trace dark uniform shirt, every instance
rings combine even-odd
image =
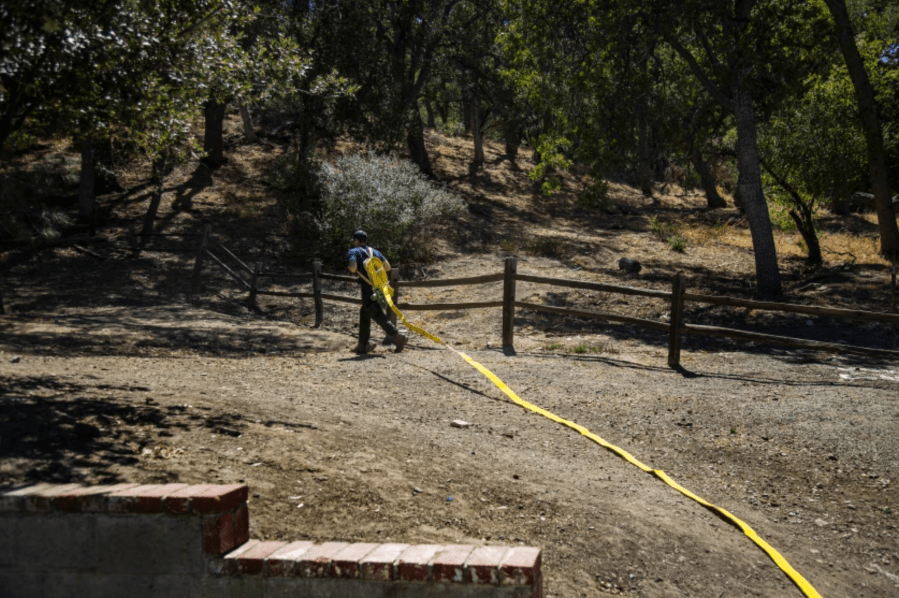
[[[387,260],[378,250],[366,245],[354,247],[349,250],[347,256],[347,261],[356,263],[357,272],[363,274],[365,278],[369,278],[368,274],[365,270],[364,265],[364,261],[370,257],[375,257],[383,261]],[[369,297],[373,292],[371,285],[366,282],[359,276],[359,281],[362,288],[363,297]]]

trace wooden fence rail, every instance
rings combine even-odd
[[[899,314],[749,300],[730,297],[687,293],[684,277],[679,272],[673,279],[671,292],[611,284],[518,274],[516,258],[506,258],[504,273],[460,278],[412,281],[399,280],[396,268],[390,272],[391,286],[396,290],[394,301],[401,310],[416,311],[502,308],[502,337],[504,350],[514,353],[514,318],[516,309],[603,320],[668,332],[668,366],[679,367],[682,339],[684,335],[708,336],[806,349],[883,358],[899,359],[899,351],[870,348],[767,334],[730,328],[691,324],[684,322],[684,309],[688,302],[889,324],[899,324]],[[302,278],[309,274],[263,273],[260,264],[251,269],[220,243],[209,238],[211,228],[208,224],[204,229],[195,267],[191,295],[195,292],[204,257],[208,257],[249,291],[247,303],[254,308],[257,296],[312,298],[315,303],[315,327],[322,325],[324,314],[324,301],[362,305],[362,298],[322,292],[322,280],[355,283],[358,279],[352,276],[323,273],[321,262],[314,261],[311,273],[312,292],[290,292],[258,289],[260,277]],[[665,300],[670,304],[669,320],[665,322],[578,308],[550,306],[516,300],[516,284],[523,282],[633,296],[641,296]],[[401,300],[401,289],[459,286],[490,283],[503,281],[502,300],[461,303],[408,303]],[[249,283],[208,249],[210,241],[252,276]],[[396,316],[390,313],[391,320],[395,322]]]

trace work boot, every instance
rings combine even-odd
[[[390,335],[388,335],[384,337],[384,338],[381,342],[382,345],[388,346],[394,343],[394,336]]]
[[[374,345],[371,343],[364,344],[358,343],[351,351],[357,354],[366,354],[374,349]]]
[[[395,349],[394,352],[398,353],[402,352],[404,348],[407,341],[407,336],[399,332],[394,338]]]

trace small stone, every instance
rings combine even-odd
[[[418,494],[422,493],[424,491],[418,487],[413,487],[413,493]]]
[[[829,522],[823,519],[818,518],[813,522],[819,527],[824,527],[830,524],[829,523]],[[813,551],[816,552],[818,551]]]
[[[217,431],[221,434],[228,435],[228,436],[237,437],[241,436],[241,434],[238,430],[226,427],[219,427]]]
[[[521,478],[520,477],[518,474],[513,474],[513,479],[517,480]]]
[[[19,363],[21,360],[21,356],[15,355],[17,356],[13,356],[10,360],[10,363]]]
[[[75,424],[73,430],[76,435],[89,438],[95,438],[101,436],[101,429],[93,425],[80,422]]]
[[[452,427],[461,428],[467,428],[472,426],[473,424],[470,423],[462,420],[454,420],[450,423]]]
[[[641,271],[642,267],[640,263],[636,260],[629,258],[623,257],[619,260],[618,265],[619,269],[623,270],[630,274],[637,274]]]

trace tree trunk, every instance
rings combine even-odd
[[[506,156],[510,162],[514,163],[517,157],[520,143],[520,136],[518,126],[508,123],[504,127],[504,139]]]
[[[462,99],[462,117],[464,133],[471,134],[471,116],[472,108],[470,98],[467,92],[463,92]]]
[[[476,85],[472,88],[470,113],[471,123],[470,125],[473,139],[474,149],[474,159],[472,165],[474,170],[479,169],[483,164],[485,160],[485,156],[483,146],[483,139],[481,133],[479,106],[479,91]]]
[[[410,120],[407,132],[407,143],[411,161],[417,165],[423,174],[428,176],[432,176],[433,172],[431,167],[428,153],[424,141],[424,129],[420,114],[418,103],[415,101],[409,116]]]
[[[701,179],[703,188],[707,199],[707,204],[710,209],[726,207],[726,201],[718,194],[716,183],[711,173],[708,165],[702,158],[701,152],[694,147],[690,158],[693,165],[696,169]]]
[[[91,138],[86,138],[80,143],[81,153],[81,168],[79,180],[79,215],[82,219],[87,220],[93,215],[96,196],[96,177],[94,143]]]
[[[789,183],[787,179],[771,168],[769,164],[762,160],[761,164],[774,180],[790,197],[794,207],[788,213],[796,225],[807,247],[808,255],[807,259],[810,263],[819,264],[823,261],[819,240],[815,229],[814,222],[813,202],[809,203],[805,202],[795,188]]]
[[[240,110],[244,126],[244,135],[247,141],[251,143],[256,143],[257,139],[251,115],[246,104],[241,104]]]
[[[143,234],[153,233],[154,223],[161,201],[164,189],[165,172],[167,165],[167,161],[166,156],[159,156],[154,161],[152,167],[151,183],[153,187],[150,204],[144,219],[142,230]]]
[[[225,113],[225,104],[220,103],[213,99],[208,99],[204,105],[205,124],[204,129],[204,151],[206,154],[204,161],[211,166],[216,166],[220,165],[225,161],[223,150],[223,124]]]
[[[738,190],[746,212],[754,248],[757,287],[759,292],[769,295],[782,295],[782,289],[770,217],[762,188],[756,124],[752,97],[749,91],[743,88],[740,81],[733,86],[733,106],[736,119],[737,137],[736,145],[739,174]]]
[[[300,129],[297,147],[300,161],[304,161],[315,154],[315,147],[317,143],[318,133],[314,116],[316,111],[315,100],[306,95],[302,102],[302,113],[300,121]]]
[[[432,129],[436,129],[435,114],[431,100],[425,96],[424,100],[424,104],[427,116],[427,127]]]
[[[445,130],[448,125],[450,112],[450,101],[442,101],[438,103],[438,108],[442,123]]]
[[[863,61],[855,43],[855,36],[844,0],[825,0],[836,25],[836,35],[855,90],[869,157],[875,208],[877,214],[881,243],[881,254],[892,259],[899,258],[899,228],[891,201],[882,128],[879,119],[876,97]]]
[[[814,228],[813,216],[810,211],[803,209],[801,215],[796,209],[792,209],[788,213],[793,220],[806,245],[808,253],[807,259],[809,263],[815,264],[819,264],[823,262],[823,258],[818,237]]]
[[[643,94],[637,101],[637,107],[639,131],[638,133],[639,137],[638,142],[639,163],[638,167],[640,187],[644,196],[651,197],[653,193],[653,172],[651,166],[651,160],[648,117],[649,107],[649,98],[647,94]]]

